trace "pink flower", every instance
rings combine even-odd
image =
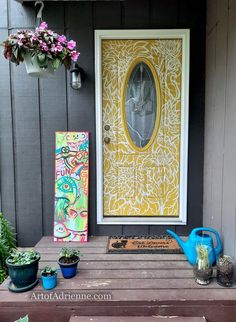
[[[53,31],[52,30],[48,30],[47,32],[51,37],[53,35]]]
[[[57,51],[60,52],[63,50],[63,47],[59,42],[56,47]]]
[[[51,48],[51,52],[57,52],[57,49],[54,43],[53,45],[52,43]]]
[[[71,56],[73,61],[76,62],[80,54],[79,52],[73,51],[72,50]]]
[[[42,47],[44,51],[48,51],[48,47],[46,43],[44,41],[42,44]]]
[[[57,38],[58,42],[63,43],[65,43],[67,40],[65,36],[63,35],[59,35],[58,40]]]
[[[76,46],[76,42],[72,40],[70,40],[67,44],[67,48],[71,50],[73,50]]]
[[[26,37],[22,34],[19,34],[18,37],[19,40],[21,40]]]
[[[39,38],[35,35],[31,38],[35,41],[39,40],[37,39]]]
[[[23,45],[23,43],[21,39],[17,41],[18,45],[21,46]]]
[[[41,22],[41,23],[38,29],[40,30],[44,30],[48,28],[48,26],[46,22]]]

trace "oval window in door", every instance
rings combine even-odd
[[[123,122],[128,140],[132,147],[139,150],[145,150],[153,143],[158,129],[160,116],[160,89],[158,77],[154,67],[147,59],[143,58],[134,61],[131,65],[127,73],[124,84],[123,99]]]

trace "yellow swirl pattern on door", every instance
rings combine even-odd
[[[180,167],[181,104],[182,41],[178,39],[150,40],[110,40],[102,40],[102,85],[103,127],[104,142],[103,147],[104,195],[104,217],[179,217],[179,201],[180,189],[179,185]],[[126,95],[124,85],[127,81],[127,74],[131,66],[136,60],[145,61],[151,68],[155,80],[158,84],[157,88],[157,115],[152,137],[145,149],[135,148],[127,134],[127,129],[124,125],[124,110]]]

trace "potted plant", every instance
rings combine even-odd
[[[17,250],[13,250],[11,254],[6,260],[6,265],[7,265],[11,281],[8,287],[12,291],[19,292],[26,291],[34,287],[38,282],[37,276],[38,268],[38,263],[40,258],[40,254],[33,250],[21,251]]]
[[[227,255],[225,255],[220,257],[219,258],[217,262],[217,283],[222,286],[227,287],[231,287],[235,284],[234,279],[234,263],[233,258]]]
[[[46,22],[42,22],[34,31],[30,30],[18,30],[17,33],[11,34],[8,37],[2,44],[4,47],[4,57],[17,65],[24,61],[26,66],[27,73],[31,76],[38,77],[46,77],[63,65],[68,69],[70,68],[72,62],[76,62],[78,58],[79,54],[76,50],[76,42],[72,40],[68,40],[64,35],[61,35],[49,29]]]
[[[66,278],[71,278],[76,275],[78,262],[80,261],[80,257],[79,256],[81,255],[79,250],[78,249],[68,248],[65,247],[64,249],[63,247],[60,253],[60,257],[58,261],[58,263],[61,269],[63,277]]]
[[[194,267],[194,274],[196,278],[196,282],[201,285],[208,285],[212,276],[213,270],[211,264],[210,266],[209,257],[209,250],[207,246],[202,244],[196,246],[197,256],[197,261]]]
[[[56,286],[57,282],[57,272],[56,268],[48,266],[46,266],[41,270],[41,274],[42,284],[44,288],[45,289],[47,290],[52,289]]]

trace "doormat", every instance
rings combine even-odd
[[[163,236],[109,236],[108,242],[107,253],[149,253],[153,254],[157,253],[168,254],[172,253],[175,254],[183,253],[182,250],[175,239],[170,236]]]

